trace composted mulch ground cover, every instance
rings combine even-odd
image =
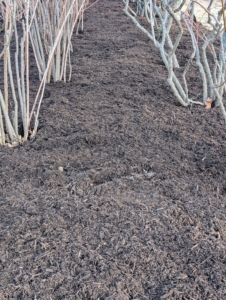
[[[147,300],[217,300],[226,300],[226,126],[218,106],[208,110],[200,106],[185,108],[179,106],[167,84],[167,75],[158,53],[146,36],[123,14],[123,1],[101,0],[85,12],[85,32],[73,37],[74,51],[72,55],[73,72],[71,82],[52,83],[47,86],[41,112],[39,130],[35,139],[15,148],[0,147],[0,299],[39,299]],[[193,69],[189,75],[189,84],[194,97],[200,94],[199,74]],[[180,46],[180,63],[182,68],[192,48],[186,36]],[[38,79],[36,74],[31,82],[35,89],[38,85]]]

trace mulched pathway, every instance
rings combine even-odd
[[[79,299],[108,300],[226,300],[226,127],[218,107],[208,110],[199,106],[184,108],[178,105],[166,82],[166,71],[157,52],[151,43],[122,12],[123,2],[119,0],[100,0],[85,13],[85,32],[73,37],[74,52],[72,56],[73,70],[72,81],[68,83],[52,83],[47,86],[41,112],[39,130],[35,140],[27,142],[16,148],[0,147],[0,300],[10,299],[65,300]],[[180,48],[180,65],[184,63],[191,48],[186,37]],[[189,81],[194,96],[201,92],[196,73],[191,71]],[[38,88],[38,81],[32,80],[33,89]]]

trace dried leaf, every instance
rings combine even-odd
[[[209,98],[207,98],[206,102],[205,100],[206,109],[210,109],[212,106],[212,104],[213,100]]]

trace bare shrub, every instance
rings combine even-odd
[[[226,24],[221,17],[224,10],[224,6],[216,15],[210,11],[214,0],[210,0],[207,10],[199,1],[191,0],[187,1],[183,0],[171,1],[173,0],[137,0],[137,11],[135,12],[129,6],[129,0],[125,0],[125,5],[124,12],[144,34],[146,34],[158,50],[168,72],[168,83],[172,90],[176,98],[182,106],[187,106],[193,103],[204,105],[209,105],[214,100],[220,107],[226,122],[226,114],[223,102],[224,85],[226,70],[225,58],[226,44]],[[178,77],[175,71],[179,66],[177,58],[177,50],[183,36],[185,30],[189,32],[190,36],[190,40],[193,50],[188,59],[181,78]],[[198,76],[202,83],[202,98],[198,101],[193,101],[190,97],[187,82],[187,74],[192,63],[195,63],[199,71]],[[210,30],[207,36],[197,29],[194,12],[195,6],[199,6],[208,17],[208,21]],[[146,18],[148,26],[141,25],[136,17],[138,13]],[[178,34],[175,40],[173,41],[171,30],[173,27],[178,29]],[[216,41],[219,41],[220,47],[216,47]]]
[[[0,45],[0,58],[3,62],[4,91],[0,90],[0,144],[7,144],[11,146],[15,146],[24,141],[29,137],[33,138],[37,131],[40,108],[46,84],[52,79],[56,81],[64,79],[66,82],[67,68],[69,68],[68,81],[71,77],[71,70],[70,53],[72,50],[71,39],[75,26],[81,24],[83,28],[83,13],[87,4],[87,0],[48,0],[44,1],[40,0],[6,0],[0,3],[0,21],[1,31],[4,31],[4,39]],[[29,71],[30,67],[30,56],[29,49],[30,45],[32,46],[41,82],[36,94],[35,99],[30,99],[30,75]],[[22,131],[19,133],[19,115],[22,122]],[[14,42],[16,46],[16,50],[13,54],[11,46]]]

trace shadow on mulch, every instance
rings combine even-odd
[[[0,299],[59,299],[166,300],[172,299],[189,300],[226,299],[226,215],[226,172],[226,128],[218,107],[210,110],[195,106],[189,109],[178,106],[166,82],[166,72],[152,43],[138,30],[122,12],[123,5],[121,1],[102,0],[85,13],[85,34],[74,37],[73,74],[71,83],[48,84],[42,107],[39,131],[35,140],[13,149],[0,147]],[[195,74],[191,72],[189,82],[195,96],[201,91]],[[183,66],[184,58],[191,49],[189,42],[185,40],[181,49],[180,62]]]

